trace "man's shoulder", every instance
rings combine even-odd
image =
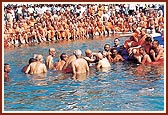
[[[47,59],[51,59],[54,58],[50,55],[49,54],[46,58],[47,61]]]

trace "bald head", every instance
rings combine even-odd
[[[85,54],[87,57],[91,57],[92,53],[93,52],[89,49],[87,49],[86,51],[85,49]]]
[[[55,48],[51,48],[50,47],[49,52],[55,51]]]
[[[103,55],[101,53],[97,53],[96,56],[97,57],[101,60],[103,59]]]
[[[79,50],[75,50],[74,53],[74,54],[76,57],[80,57],[82,54],[81,50],[77,49]]]
[[[49,55],[53,55],[54,56],[56,51],[55,48],[50,48],[49,51]]]
[[[91,53],[93,52],[89,49],[87,49],[86,48],[85,53]]]
[[[40,54],[38,55],[34,58],[38,61],[43,61],[43,56]]]

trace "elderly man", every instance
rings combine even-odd
[[[96,57],[98,61],[96,65],[96,68],[107,68],[111,67],[111,66],[107,58],[106,57],[102,57],[104,56],[100,53],[97,53]]]
[[[94,62],[96,61],[94,55],[96,54],[94,53],[89,49],[87,49],[85,50],[85,54],[86,56],[84,58],[88,63],[89,66],[92,66],[92,63],[96,63]]]
[[[88,64],[86,60],[82,58],[82,54],[81,50],[75,50],[74,52],[74,56],[75,55],[77,59],[72,62],[73,75],[74,74],[79,74],[89,72],[89,68]]]
[[[56,52],[54,48],[50,48],[49,51],[49,55],[46,59],[46,64],[45,62],[47,69],[54,69],[53,57],[55,56],[55,52]]]
[[[37,74],[46,73],[47,71],[46,65],[42,63],[43,59],[43,56],[41,55],[37,55],[36,58],[37,61],[34,62],[29,65],[25,73],[28,74],[28,73],[33,74]]]

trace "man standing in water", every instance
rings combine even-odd
[[[10,78],[9,80],[8,74],[10,71],[11,70],[10,65],[5,63],[4,66],[4,82],[9,82]]]
[[[85,55],[87,55],[83,58],[88,62],[89,67],[90,65],[91,67],[93,62],[94,64],[96,60],[94,56],[95,52],[94,54],[90,49],[86,49],[85,51]]]
[[[60,56],[60,60],[59,61],[55,63],[55,69],[58,70],[62,71],[63,66],[64,66],[68,58],[68,55],[66,53],[62,53]]]
[[[113,45],[112,49],[115,48],[119,53],[120,47],[120,39],[119,38],[115,38],[114,41],[114,47]]]
[[[41,55],[37,55],[36,58],[37,61],[34,62],[29,65],[25,73],[28,74],[28,73],[33,74],[37,74],[46,73],[47,71],[46,65],[42,63],[43,59],[43,56]]]
[[[150,57],[146,52],[144,47],[140,47],[139,49],[139,53],[142,55],[141,62],[138,62],[142,64],[151,63],[152,62]]]
[[[152,49],[150,50],[150,54],[153,60],[154,61],[158,61],[163,62],[164,60],[164,48],[163,48],[159,45],[159,41],[158,40],[154,40],[152,43]]]
[[[50,48],[49,51],[49,55],[46,59],[46,65],[47,69],[54,69],[53,57],[55,56],[55,52],[56,52],[54,48]]]
[[[82,54],[81,49],[80,51],[79,49],[75,51],[74,54],[75,55],[77,59],[74,61],[72,63],[73,74],[79,74],[89,72],[89,68],[88,64],[86,60],[82,58]]]

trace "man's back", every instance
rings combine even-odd
[[[73,73],[85,73],[89,71],[89,69],[88,64],[86,60],[82,58],[80,58],[72,62]]]
[[[54,67],[53,62],[53,58],[50,54],[46,59],[46,65],[48,69],[53,69]]]
[[[26,71],[26,73],[35,74],[46,73],[47,72],[47,68],[46,68],[45,64],[44,64],[40,62],[34,62],[30,64]]]

